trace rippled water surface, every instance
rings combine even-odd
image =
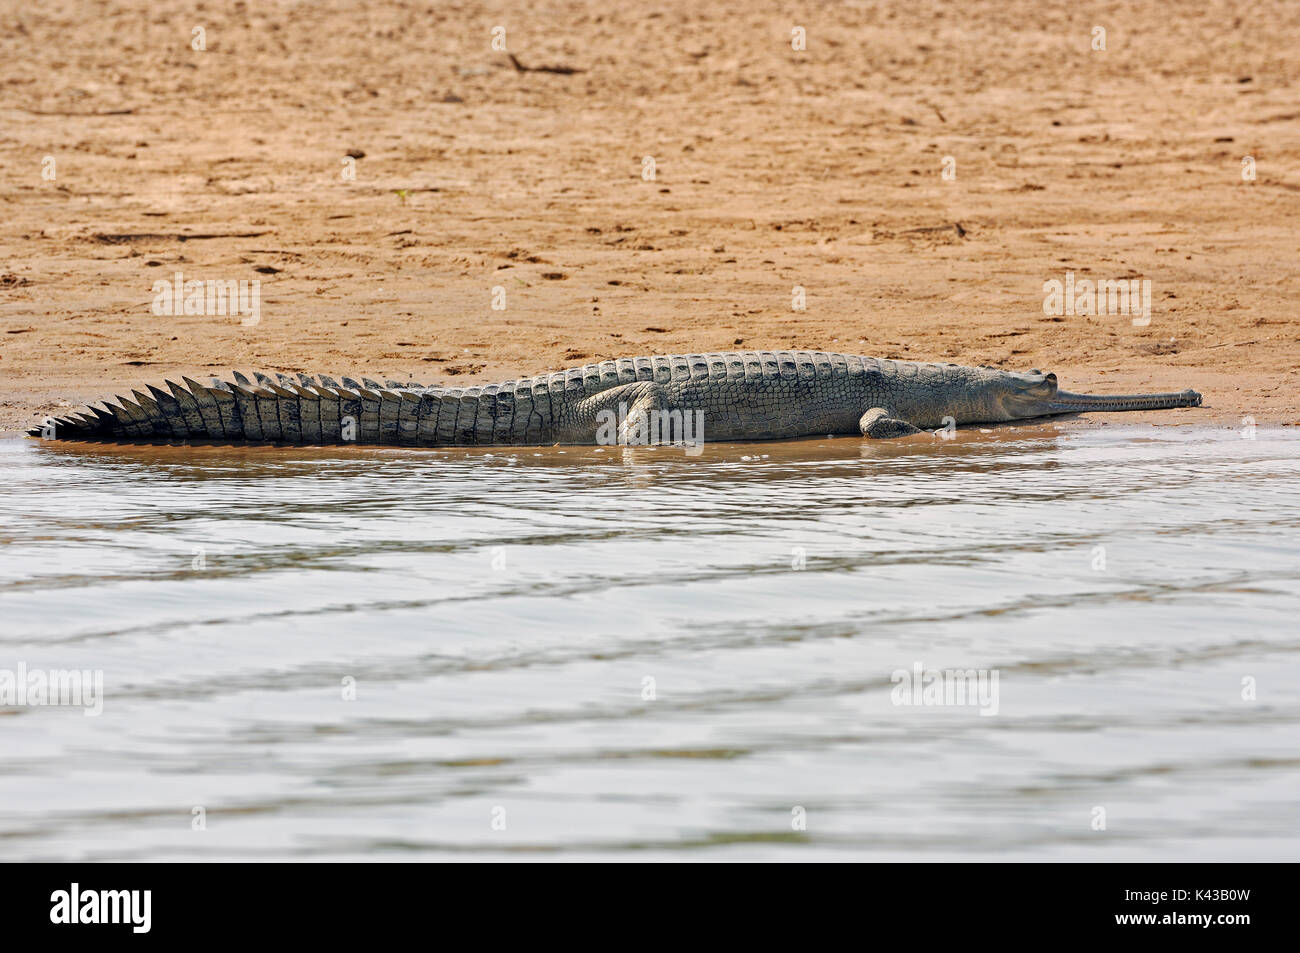
[[[1297,859],[1300,829],[1300,443],[1293,433],[1109,427],[1094,432],[1031,428],[891,444],[850,439],[709,447],[694,458],[674,449],[373,450],[83,447],[0,440],[0,670],[102,670],[103,714],[53,707],[0,707],[0,855],[6,859],[843,858]],[[894,673],[917,668],[996,672],[996,706],[900,705]]]

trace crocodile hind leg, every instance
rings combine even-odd
[[[568,431],[579,440],[604,445],[643,445],[680,439],[680,435],[673,433],[672,422],[682,416],[671,411],[665,387],[653,381],[639,381],[613,387],[578,401]]]
[[[877,407],[869,410],[861,416],[859,423],[862,434],[867,437],[877,439],[885,439],[899,437],[919,433],[920,429],[903,420],[890,416],[887,410]]]

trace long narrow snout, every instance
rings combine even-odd
[[[1182,392],[1128,395],[1100,395],[1076,394],[1060,390],[1051,398],[1043,402],[1047,414],[1058,414],[1093,411],[1108,412],[1151,410],[1201,406],[1202,394],[1189,389]]]

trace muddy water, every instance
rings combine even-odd
[[[1300,833],[1300,438],[1289,432],[1108,427],[1090,432],[1031,427],[882,444],[849,439],[705,448],[696,458],[671,449],[371,450],[73,447],[0,440],[0,671],[84,670],[103,675],[102,713],[32,704],[0,708],[0,854],[7,859],[460,858],[872,858],[1295,859]],[[973,674],[964,700],[944,671]]]

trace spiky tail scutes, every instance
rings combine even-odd
[[[457,435],[452,428],[439,435],[437,424],[441,405],[461,399],[442,390],[415,384],[342,378],[342,384],[327,376],[254,374],[255,381],[235,371],[232,382],[212,378],[207,386],[182,376],[183,386],[166,380],[166,391],[149,384],[147,394],[133,389],[131,398],[121,396],[66,417],[48,419],[46,426],[28,430],[29,436],[77,440],[163,439],[342,444],[351,443],[426,446],[455,442]]]

